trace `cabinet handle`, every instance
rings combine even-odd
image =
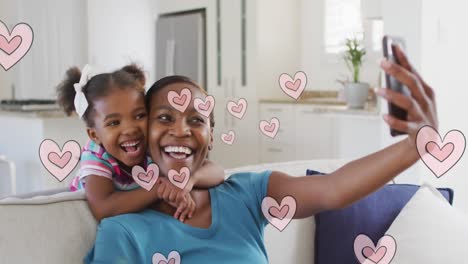
[[[217,25],[216,29],[217,33],[217,60],[217,81],[219,86],[223,85],[222,84],[222,67],[221,48],[221,23],[220,4],[221,6],[220,0],[216,0],[216,13]]]
[[[315,109],[313,110],[305,110],[301,111],[301,113],[306,114],[312,114],[317,113],[317,110]]]
[[[224,79],[223,77],[223,81],[222,83],[224,90],[224,97],[228,98],[229,96],[228,82],[226,76]]]
[[[241,35],[242,33],[241,40],[242,44],[241,51],[241,76],[242,86],[246,86],[247,85],[246,72],[246,43],[246,22],[247,24],[246,17],[246,0],[242,0],[241,5],[241,30],[242,28]]]
[[[270,152],[280,153],[284,151],[283,150],[278,148],[268,148],[267,151]]]
[[[283,112],[283,109],[279,108],[268,108],[267,111],[272,112]]]

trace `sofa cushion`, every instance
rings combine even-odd
[[[354,252],[354,240],[360,234],[366,234],[375,244],[383,236],[402,209],[420,187],[418,185],[402,184],[389,184],[374,193],[344,209],[328,211],[317,214],[315,218],[316,223],[315,246],[315,264],[336,263],[356,263],[356,258]],[[452,204],[453,198],[453,190],[446,188],[438,189],[445,198]]]
[[[94,242],[96,229],[96,222],[89,209],[83,192],[75,192],[55,193],[46,192],[42,194],[38,193],[34,196],[26,195],[19,197],[11,197],[0,200],[0,263],[83,263],[83,258],[89,250]]]
[[[393,260],[394,263],[422,263],[427,264],[450,263],[466,263],[465,249],[468,244],[468,215],[459,209],[450,205],[440,194],[436,189],[428,184],[424,184],[411,199],[402,210],[398,216],[393,222],[390,228],[386,233],[394,238],[397,244],[397,250]]]

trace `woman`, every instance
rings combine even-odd
[[[221,185],[207,190],[192,190],[192,195],[197,206],[196,211],[192,218],[182,223],[170,217],[176,209],[164,202],[153,204],[153,210],[147,210],[140,213],[123,215],[103,220],[99,228],[94,249],[89,256],[89,260],[103,263],[177,263],[178,259],[183,263],[238,263],[267,263],[268,261],[263,239],[263,232],[267,222],[262,214],[261,205],[263,199],[268,196],[280,201],[286,196],[293,196],[298,204],[294,218],[310,217],[321,211],[342,208],[375,191],[418,160],[415,140],[418,129],[425,125],[429,125],[437,129],[437,121],[434,92],[411,67],[406,57],[401,50],[397,48],[397,55],[402,63],[400,66],[384,61],[380,67],[410,88],[412,97],[408,97],[385,89],[380,89],[377,94],[408,111],[408,121],[398,120],[391,116],[383,117],[390,127],[408,133],[408,137],[380,151],[349,163],[325,177],[293,177],[281,172],[241,173],[233,175]],[[179,77],[166,77],[155,83],[149,90],[146,98],[150,113],[148,146],[153,160],[157,162],[163,175],[167,175],[169,169],[179,169],[185,166],[193,173],[198,170],[213,144],[213,121],[196,112],[192,102],[186,111],[182,113],[172,108],[168,101],[168,91],[174,91],[179,93],[186,88],[190,90],[193,98],[207,96],[193,81]],[[174,157],[168,150],[167,146],[182,146],[190,149],[191,155]]]

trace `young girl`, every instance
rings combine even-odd
[[[58,87],[58,102],[69,116],[75,111],[82,117],[87,127],[87,133],[90,139],[84,148],[81,157],[81,164],[80,175],[73,180],[71,188],[73,190],[85,188],[88,202],[91,210],[97,220],[116,215],[140,211],[159,199],[164,200],[178,209],[174,216],[182,221],[194,214],[195,204],[189,193],[193,186],[205,188],[214,186],[224,181],[224,172],[222,168],[206,160],[202,169],[190,177],[189,182],[184,190],[177,187],[168,181],[166,177],[160,177],[154,187],[149,191],[139,187],[132,177],[132,167],[137,165],[146,169],[151,162],[146,152],[147,140],[147,113],[144,96],[145,77],[143,71],[133,64],[113,72],[101,74],[92,77],[86,69],[83,74],[75,67],[69,69],[66,73],[66,77]],[[208,174],[210,177],[201,177]]]

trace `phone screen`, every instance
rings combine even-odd
[[[383,41],[383,49],[384,55],[389,61],[399,65],[401,65],[398,59],[395,55],[395,46],[393,45],[398,45],[404,52],[405,48],[405,44],[401,38],[386,36],[384,36]],[[408,88],[396,79],[390,75],[386,74],[386,84],[387,88],[405,95],[410,97],[410,92]],[[407,120],[407,112],[403,109],[389,102],[388,107],[389,114],[401,120]],[[389,133],[393,136],[401,135],[407,133],[400,131],[391,128]]]

